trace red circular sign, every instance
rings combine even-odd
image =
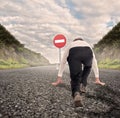
[[[59,34],[55,36],[53,42],[56,47],[60,48],[64,47],[66,43],[66,39],[64,35],[60,34]]]

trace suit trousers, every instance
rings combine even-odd
[[[93,53],[90,47],[74,47],[69,50],[69,54],[67,59],[69,67],[70,72],[71,84],[72,95],[74,98],[74,93],[77,92],[81,91],[80,90],[80,86],[81,82],[85,87],[87,84],[87,79],[91,70],[92,65]]]

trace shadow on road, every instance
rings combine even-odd
[[[88,98],[92,98],[92,99],[101,101],[101,102],[104,104],[102,105],[107,104],[109,108],[109,110],[105,112],[97,112],[97,108],[95,112],[88,112],[86,113],[90,116],[94,115],[93,116],[108,118],[112,118],[111,117],[115,118],[119,118],[120,116],[120,93],[119,91],[115,91],[111,88],[108,86],[101,86],[97,88],[93,91],[95,91],[94,95],[90,95],[88,92],[85,96],[88,100]]]
[[[108,110],[104,110],[103,108],[103,111],[100,111],[100,110],[96,108],[95,110],[86,110],[85,106],[82,110],[80,109],[75,110],[75,111],[78,115],[85,114],[91,118],[96,118],[94,117],[100,118],[98,117],[105,118],[111,118],[111,117],[115,118],[119,118],[120,116],[120,92],[118,91],[113,90],[113,89],[108,86],[98,86],[98,87],[94,89],[94,93],[92,94],[89,92],[85,93],[87,94],[83,94],[81,95],[85,97],[85,101],[88,102],[92,99],[93,99],[95,103],[96,101],[98,105],[99,103],[98,107],[100,107],[104,108],[105,104],[106,105],[108,106]],[[56,87],[59,87],[67,89],[65,90],[71,91],[70,85],[68,85],[64,83],[61,84]],[[92,103],[91,104],[92,106]]]

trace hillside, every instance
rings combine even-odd
[[[107,47],[120,48],[120,22],[115,26],[114,26],[112,30],[107,33],[95,46],[97,48],[104,49],[107,45]]]
[[[113,29],[109,31],[98,43],[94,45],[94,49],[96,54],[96,56],[98,60],[99,64],[103,64],[104,65],[109,63],[109,67],[112,67],[113,65],[113,68],[120,68],[120,21],[117,25],[112,28]]]
[[[49,61],[39,53],[36,53],[24,47],[24,45],[19,42],[5,27],[0,24],[0,68],[12,68],[16,67],[33,66],[45,65],[49,64]]]

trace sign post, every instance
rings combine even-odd
[[[58,48],[59,48],[59,64],[61,61],[61,48],[65,46],[66,42],[66,39],[64,35],[60,34],[59,34],[55,36],[53,40],[54,45]]]

